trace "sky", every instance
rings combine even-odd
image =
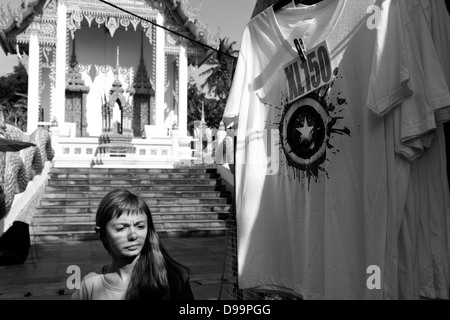
[[[231,42],[236,41],[235,49],[239,49],[242,36],[245,26],[250,19],[256,2],[256,0],[188,0],[193,7],[197,7],[200,5],[201,12],[200,10],[199,20],[209,29],[212,36],[216,35],[218,29],[220,29],[220,38],[228,37]],[[13,66],[17,65],[18,61],[17,57],[13,55],[6,56],[4,52],[0,48],[0,76],[7,74],[13,71]],[[0,0],[0,5],[9,2],[13,3],[20,2],[20,0]]]
[[[236,48],[239,48],[242,36],[245,26],[250,19],[256,2],[256,0],[189,0],[190,4],[194,7],[201,3],[201,9],[199,19],[204,25],[209,27],[210,32],[213,36],[217,33],[217,28],[220,28],[220,38],[229,37],[230,41],[236,41]]]

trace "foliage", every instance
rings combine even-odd
[[[214,94],[222,103],[226,103],[232,83],[232,78],[234,70],[234,60],[231,56],[236,57],[239,51],[235,50],[234,47],[236,43],[235,41],[230,43],[228,37],[219,40],[219,51],[214,55],[210,61],[211,67],[202,73],[201,76],[205,76],[207,77],[205,81],[201,86],[202,90],[206,87],[208,88],[208,92]]]
[[[193,128],[195,121],[201,120],[202,116],[202,105],[203,107],[204,115],[207,126],[213,128],[213,127],[218,128],[223,115],[225,105],[222,101],[215,99],[206,98],[206,95],[203,91],[202,92],[194,81],[190,81],[188,87],[188,128],[191,133]]]
[[[194,125],[194,121],[202,119],[202,105],[203,103],[205,121],[208,127],[213,128],[218,128],[222,119],[224,110],[228,97],[231,86],[234,69],[234,59],[229,56],[237,56],[238,51],[233,49],[236,42],[230,42],[228,38],[220,39],[219,50],[209,61],[210,68],[200,74],[206,77],[205,81],[199,88],[194,81],[190,81],[188,88],[188,127],[191,132]],[[207,92],[216,98],[215,99],[207,98],[204,89],[207,88]],[[220,53],[225,52],[226,54]]]
[[[23,131],[26,131],[27,117],[27,102],[28,76],[25,67],[20,63],[14,67],[13,72],[5,76],[0,76],[0,108],[4,116],[5,123],[10,124],[15,126]]]

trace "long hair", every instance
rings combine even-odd
[[[111,219],[120,217],[123,214],[146,214],[148,219],[147,236],[139,258],[134,267],[131,279],[127,289],[125,300],[168,300],[171,296],[171,289],[175,289],[173,284],[180,284],[183,280],[183,276],[188,270],[171,258],[161,244],[153,223],[151,212],[145,201],[137,194],[125,189],[117,189],[110,192],[103,198],[98,207],[96,215],[96,225],[98,229],[101,240],[106,250],[110,253],[109,243],[106,238],[106,225]]]

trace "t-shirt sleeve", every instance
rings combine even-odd
[[[439,61],[441,65],[448,88],[450,89],[450,61],[449,57],[450,47],[450,15],[448,11],[444,0],[433,0],[429,5],[430,15],[431,15],[429,24],[431,25],[431,33]],[[448,101],[449,106],[436,111],[436,122],[450,122],[450,101]]]
[[[380,116],[386,116],[394,107],[398,108],[395,121],[395,135],[396,151],[409,160],[413,160],[421,155],[426,148],[430,146],[436,126],[435,111],[442,107],[447,95],[444,85],[443,77],[431,39],[426,18],[421,6],[419,4],[411,17],[411,2],[401,0],[394,3],[388,15],[392,22],[381,25],[388,26],[387,31],[378,30],[377,49],[374,53],[371,81],[369,88],[369,107]]]
[[[74,300],[91,300],[93,295],[94,287],[98,287],[101,286],[101,282],[99,280],[98,274],[94,272],[92,272],[85,276],[82,280],[80,286],[80,288],[78,289],[72,294],[71,299]]]
[[[434,117],[431,108],[427,106],[426,93],[420,90],[424,89],[423,80],[423,72],[417,69],[417,61],[410,53],[412,46],[411,40],[405,29],[405,25],[409,22],[409,17],[406,11],[401,8],[400,1],[394,1],[387,7],[383,7],[378,26],[375,48],[372,63],[371,77],[368,92],[368,107],[376,114],[381,117],[394,117],[395,147],[396,152],[410,161],[420,155],[424,148],[420,138],[434,128]]]
[[[444,108],[450,104],[450,95],[430,30],[430,21],[427,20],[427,15],[422,5],[417,1],[410,1],[400,0],[401,16],[403,23],[405,41],[411,73],[410,86],[413,92],[412,97],[404,102],[400,121],[401,130],[400,137],[403,150],[409,150],[413,153],[409,155],[414,159],[421,155],[423,151],[431,145],[438,120],[438,115]]]
[[[375,48],[372,60],[371,75],[368,90],[368,100],[367,105],[374,113],[380,116],[384,116],[413,94],[408,85],[411,76],[406,51],[406,47],[401,22],[398,17],[399,9],[397,2],[392,2],[389,8],[383,7],[377,29]]]
[[[416,1],[401,0],[406,4],[411,23],[408,26],[407,30],[415,42],[417,59],[421,62],[424,75],[424,83],[428,92],[428,99],[432,109],[436,112],[441,109],[449,107],[450,101],[450,94],[442,66],[439,59],[428,22],[422,6]]]
[[[430,101],[426,87],[425,76],[421,61],[418,55],[416,40],[410,30],[405,30],[404,37],[405,35],[406,55],[408,58],[410,73],[410,78],[408,85],[413,94],[400,105],[400,116],[397,123],[399,134],[396,143],[398,147],[396,150],[408,159],[413,160],[421,155],[425,149],[429,147],[432,140],[433,133],[436,128],[436,123],[433,108]]]
[[[81,285],[79,289],[78,289],[72,294],[71,299],[74,300],[89,300],[88,290],[87,288],[86,281],[84,278],[81,282]]]
[[[243,52],[245,52],[247,44],[246,42],[249,41],[248,29],[246,29],[243,36],[242,41],[241,49],[238,57],[235,71],[233,79],[223,117],[227,125],[234,123],[235,127],[238,122],[238,117],[240,113],[240,109],[243,104],[245,104],[245,100],[248,95],[247,72],[247,66]]]
[[[82,289],[78,289],[72,294],[71,299],[72,300],[84,300],[81,297],[81,295],[80,290]]]
[[[241,99],[243,95],[245,74],[245,65],[244,58],[240,52],[232,84],[225,109],[223,117],[228,124],[233,121],[237,121],[237,118],[239,114],[241,102]]]

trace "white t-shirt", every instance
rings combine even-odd
[[[445,0],[436,0],[430,1],[421,0],[420,2],[423,7],[427,17],[432,38],[444,75],[448,87],[450,88],[450,61],[449,57],[450,47],[450,16],[448,12]],[[446,108],[437,112],[436,116],[437,122],[445,122],[450,121],[450,108]]]
[[[399,206],[397,198],[406,198],[406,188],[400,191],[396,179],[407,179],[409,172],[408,162],[395,151],[395,140],[401,131],[399,127],[400,116],[394,117],[396,107],[411,96],[410,73],[397,1],[362,1],[326,0],[312,6],[285,9],[275,15],[271,7],[250,21],[245,29],[235,75],[224,117],[238,117],[236,160],[236,200],[237,208],[239,285],[241,289],[254,288],[286,292],[310,299],[382,299],[385,294],[385,271],[387,241],[397,241],[388,237],[387,228]],[[308,65],[316,84],[323,79],[333,81],[329,90],[320,89],[318,95],[300,95],[308,89],[307,76],[294,45],[294,39],[303,39],[307,53],[316,52]],[[411,129],[419,128],[431,119],[414,117],[421,110],[412,110]],[[324,51],[310,51],[318,46],[322,49],[324,40],[330,53],[330,68],[326,68]],[[369,12],[371,5],[375,5],[382,10]],[[328,75],[336,70],[338,74],[333,78]],[[380,290],[376,276],[380,275]],[[323,68],[315,69],[322,62]]]
[[[438,123],[433,143],[421,157],[411,163],[411,172],[407,195],[406,205],[399,228],[399,255],[398,259],[399,281],[399,299],[418,299],[419,297],[449,299],[450,273],[450,256],[448,239],[450,223],[450,201],[446,162],[441,160],[445,155],[445,142],[443,124]]]
[[[433,140],[421,157],[412,162],[410,179],[407,196],[408,200],[402,218],[399,222],[399,281],[399,298],[414,299],[420,297],[448,299],[450,260],[448,239],[450,223],[450,198],[446,168],[445,139],[442,124],[438,123],[436,132],[432,135]],[[444,107],[450,103],[450,94],[446,85],[436,50],[439,46],[435,46],[436,41],[442,38],[436,36],[442,30],[433,27],[431,21],[440,26],[440,15],[432,12],[430,2],[409,0],[400,2],[404,20],[409,20],[405,33],[413,45],[408,52],[412,66],[415,62],[416,70],[422,70],[423,82],[418,88],[426,88],[427,100],[429,104],[416,100],[425,109],[429,110],[430,105],[436,114],[436,119],[441,115],[440,119],[444,120],[443,115]]]
[[[433,42],[436,49],[439,60],[441,64],[448,87],[450,90],[450,60],[448,54],[450,51],[450,15],[445,0],[440,0],[426,1],[422,0],[421,3],[429,2],[431,10],[430,30],[433,38]],[[448,162],[446,148],[444,142],[446,137],[444,132],[438,129],[438,134],[440,134],[441,148],[440,146],[441,161],[442,167],[446,169],[445,164]],[[446,108],[437,112],[436,117],[437,121],[442,122],[448,122],[450,118],[450,108]],[[450,248],[450,217],[447,221],[447,232],[448,248]],[[445,172],[443,172],[442,177],[446,176]]]
[[[444,117],[450,107],[450,95],[443,67],[448,59],[448,52],[441,52],[442,48],[436,51],[436,43],[440,47],[444,44],[449,41],[450,34],[443,35],[450,27],[444,27],[444,24],[449,20],[444,18],[447,12],[445,7],[437,10],[438,2],[432,4],[427,0],[423,1],[413,0],[401,0],[401,12],[407,11],[410,18],[410,22],[407,29],[410,35],[414,35],[413,40],[414,43],[412,53],[414,53],[416,59],[422,63],[423,74],[429,101],[434,111],[439,114],[436,120],[441,121],[450,121],[450,118]],[[437,15],[437,11],[441,12]],[[441,61],[445,62],[444,65]]]

